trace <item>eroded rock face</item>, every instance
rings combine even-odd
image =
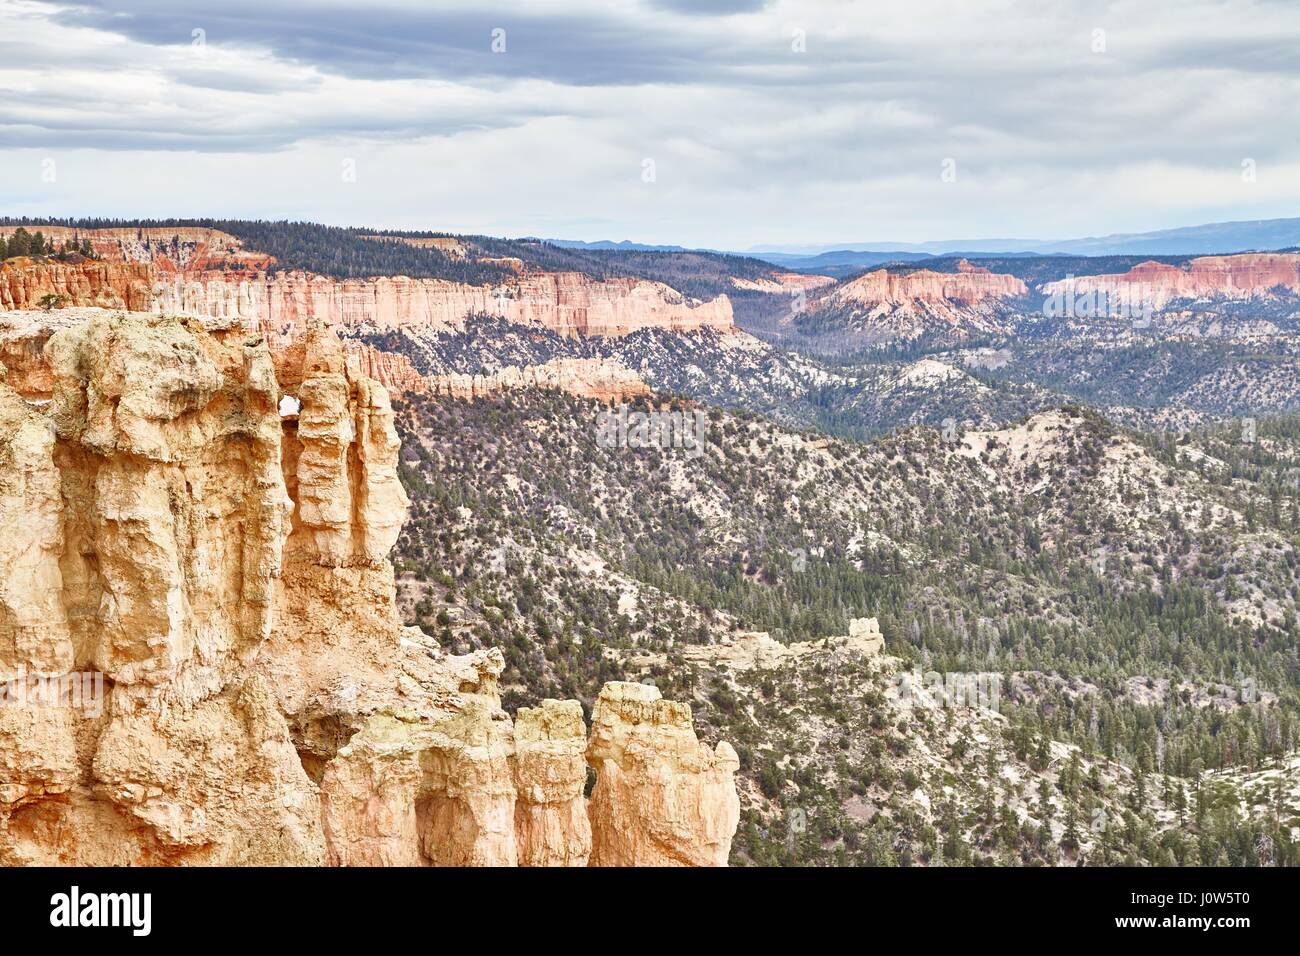
[[[595,705],[587,761],[598,773],[589,808],[593,835],[592,866],[725,866],[739,816],[739,803],[733,778],[740,764],[734,748],[722,741],[713,751],[696,739],[688,705],[663,700],[656,687],[628,682],[606,683]]]
[[[847,339],[869,345],[934,336],[956,342],[977,334],[1006,333],[1015,328],[1011,300],[1029,294],[1024,282],[1012,275],[992,273],[966,264],[953,274],[921,269],[905,273],[878,269],[831,288],[812,302],[811,311],[829,316],[831,328],[843,324]]]
[[[46,295],[58,297],[63,304],[148,311],[153,301],[152,284],[153,271],[148,265],[87,260],[74,264],[43,262],[18,257],[0,265],[0,310],[36,309]]]
[[[3,384],[5,376],[0,372],[0,566],[5,572],[0,579],[0,672],[12,673],[25,663],[41,671],[63,672],[73,669],[74,651],[62,598],[63,584],[58,562],[64,546],[60,476],[52,458],[56,435],[48,420],[30,408],[14,391]]]
[[[853,304],[871,307],[880,305],[899,306],[920,302],[972,304],[988,299],[1001,299],[1027,295],[1028,290],[1024,283],[1014,276],[975,269],[969,266],[956,273],[940,273],[925,269],[904,273],[896,273],[883,269],[875,270],[837,288],[827,296],[827,301],[836,304]]]
[[[4,674],[34,691],[41,681],[94,681],[100,691],[75,700],[68,694],[0,709],[0,857],[11,863],[316,863],[324,856],[311,786],[289,737],[285,719],[250,669],[270,630],[274,591],[291,511],[281,472],[278,391],[266,345],[237,336],[209,335],[178,320],[102,317],[52,335],[45,347],[54,393],[47,411],[38,412],[0,384],[0,409],[17,424],[4,454],[22,474],[21,486],[7,482],[5,500],[5,538],[18,543],[14,554],[0,554],[0,578],[10,583],[0,624]],[[45,623],[34,632],[27,617],[37,605]]]
[[[730,300],[724,295],[703,303],[689,300],[661,282],[619,277],[599,281],[579,273],[529,273],[500,286],[477,286],[437,279],[390,276],[340,281],[317,275],[295,272],[261,273],[197,271],[178,275],[159,275],[154,285],[154,307],[162,312],[255,322],[272,329],[291,322],[302,327],[312,317],[328,325],[386,329],[413,327],[446,330],[462,328],[467,315],[496,315],[518,324],[540,326],[563,335],[623,335],[642,329],[692,331],[707,328],[730,332],[734,327]]]
[[[362,727],[326,766],[321,784],[323,818],[331,862],[336,865],[545,866],[586,866],[591,848],[591,828],[584,799],[586,732],[579,703],[546,700],[537,708],[522,708],[513,724],[501,708],[495,682],[505,664],[501,653],[495,649],[441,660],[424,677],[404,708],[383,707],[368,717]],[[428,639],[416,629],[407,629],[410,642],[429,648]]]
[[[211,336],[178,320],[140,321],[106,317],[55,334],[46,345],[55,385],[48,416],[58,435],[52,461],[60,474],[65,545],[60,561],[65,606],[77,662],[93,666],[120,687],[167,689],[190,699],[217,691],[246,666],[270,628],[274,577],[278,575],[291,507],[280,470],[280,422],[276,407],[278,389],[265,345],[236,336]]]
[[[0,310],[31,309],[47,294],[61,295],[66,306],[93,306],[245,322],[273,338],[288,327],[304,328],[311,319],[336,327],[455,329],[471,314],[497,315],[516,323],[543,327],[563,335],[621,336],[641,329],[734,331],[732,307],[727,295],[696,302],[663,283],[628,277],[594,279],[580,272],[536,272],[514,259],[480,258],[481,262],[503,265],[515,273],[500,284],[479,286],[438,279],[385,276],[342,281],[306,272],[271,271],[276,261],[267,254],[244,248],[240,239],[207,227],[143,227],[90,229],[50,226],[40,229],[54,243],[89,240],[98,259],[74,264],[18,259],[0,266]],[[457,239],[400,239],[412,245],[437,247],[453,258],[465,258],[469,252]]]
[[[1078,277],[1045,284],[1042,289],[1046,295],[1076,295],[1103,292],[1127,301],[1159,309],[1178,299],[1247,299],[1270,295],[1279,290],[1293,293],[1300,292],[1300,253],[1249,253],[1243,254],[1194,258],[1183,267],[1152,261],[1140,263],[1126,273]]]
[[[0,381],[0,799],[0,863],[105,864],[568,865],[634,863],[724,863],[735,826],[734,752],[723,743],[714,752],[695,741],[688,709],[611,685],[601,697],[590,747],[578,702],[545,701],[511,719],[501,708],[496,682],[504,661],[497,649],[451,658],[418,629],[399,626],[388,552],[405,516],[406,500],[394,473],[399,449],[387,396],[323,326],[310,329],[295,352],[273,356],[264,338],[237,325],[205,327],[195,319],[104,315],[42,332],[51,399],[41,406]],[[587,763],[597,766],[600,782],[589,807],[583,796]],[[300,402],[296,413],[281,413],[286,393]]]
[[[406,356],[399,353],[380,350],[360,341],[347,340],[343,346],[349,355],[356,355],[361,374],[380,383],[391,393],[423,392],[428,390],[428,384],[424,376],[417,371]]]
[[[496,678],[505,664],[498,650],[444,660],[444,666],[425,686],[430,696],[406,710],[389,708],[374,713],[325,768],[321,786],[323,815],[330,848],[330,862],[337,865],[516,865],[518,858],[513,821],[515,793],[510,764],[513,742],[511,724],[496,695]]]
[[[346,356],[336,336],[323,326],[313,325],[302,342],[300,369],[291,371],[282,364],[281,377],[286,384],[294,384],[299,413],[286,416],[285,470],[292,473],[297,505],[290,550],[306,550],[317,563],[332,567],[355,565],[376,566],[384,562],[404,522],[408,501],[395,472],[399,445],[387,390],[361,374],[356,359]]]
[[[547,699],[535,708],[521,708],[516,716],[513,769],[516,792],[515,830],[520,866],[585,866],[591,851],[591,829],[583,791],[586,780],[586,729],[580,704],[576,701],[560,701]]]

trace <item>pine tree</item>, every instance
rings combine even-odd
[[[10,238],[9,243],[8,257],[12,258],[29,255],[31,247],[31,238],[26,229],[19,227]]]

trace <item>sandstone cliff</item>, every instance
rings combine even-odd
[[[924,269],[902,274],[881,269],[867,273],[836,288],[827,295],[825,301],[833,305],[886,306],[901,306],[919,302],[928,303],[950,302],[969,305],[989,299],[1003,299],[1027,295],[1028,291],[1024,283],[1014,276],[994,273],[969,267],[956,273],[939,273]]]
[[[149,311],[152,303],[152,270],[147,265],[90,260],[72,264],[17,258],[0,264],[0,311],[35,309],[45,295],[56,295],[67,305],[115,308],[137,311]]]
[[[99,316],[42,331],[51,399],[41,408],[0,382],[0,843],[0,862],[95,864],[512,864],[725,863],[735,823],[734,754],[725,743],[712,752],[694,740],[688,709],[610,685],[600,699],[589,744],[578,703],[547,701],[511,719],[501,708],[495,683],[504,663],[497,649],[450,658],[419,630],[399,627],[388,555],[407,506],[395,473],[398,445],[386,394],[322,326],[308,329],[298,351],[274,358],[265,339],[238,326],[143,316]],[[585,761],[598,767],[597,792],[585,801]]]
[[[356,340],[345,340],[344,347],[349,355],[355,355],[362,375],[378,382],[391,392],[401,393],[428,391],[430,385],[404,354],[381,350]]]
[[[528,273],[499,286],[476,286],[442,280],[395,276],[339,281],[321,276],[294,272],[250,275],[242,272],[191,272],[184,275],[160,276],[154,284],[154,308],[160,312],[256,322],[270,329],[289,323],[301,325],[311,316],[330,325],[387,329],[413,327],[447,330],[462,328],[467,315],[477,314],[498,315],[514,323],[540,326],[563,335],[621,336],[644,328],[688,332],[704,328],[728,331],[733,328],[731,304],[725,295],[704,303],[689,300],[662,283],[630,278],[593,279],[580,273]]]
[[[879,269],[829,289],[822,297],[810,304],[810,322],[822,334],[842,334],[848,341],[868,345],[933,335],[957,342],[975,333],[1006,333],[1013,327],[1008,301],[1029,294],[1026,285],[1015,276],[992,273],[963,262],[956,273],[940,273],[924,270],[902,273]]]
[[[518,324],[538,326],[566,336],[622,336],[645,328],[684,332],[706,329],[734,331],[732,307],[725,294],[708,301],[694,301],[659,282],[621,277],[597,280],[580,273],[521,273],[500,286],[477,286],[436,279],[389,276],[341,281],[302,272],[266,272],[267,258],[253,253],[213,251],[202,244],[143,248],[133,256],[110,255],[76,264],[20,259],[0,265],[0,310],[33,309],[45,293],[61,294],[68,306],[93,306],[244,322],[270,335],[291,334],[314,318],[332,326],[386,330],[409,326],[444,331],[462,328],[468,315],[491,314]]]
[[[1126,273],[1077,277],[1044,284],[1042,291],[1047,295],[1105,292],[1158,309],[1175,300],[1212,298],[1245,299],[1272,294],[1278,289],[1300,294],[1300,254],[1286,253],[1254,254],[1196,257],[1183,267],[1151,261],[1138,264]]]
[[[607,684],[596,703],[587,761],[597,770],[597,783],[591,797],[592,866],[725,866],[732,837],[739,820],[739,802],[733,778],[740,761],[731,745],[722,741],[713,751],[696,739],[688,705],[662,700],[656,686],[620,682]]]

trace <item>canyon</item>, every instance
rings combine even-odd
[[[132,314],[56,315],[34,334],[9,333],[0,384],[0,772],[0,862],[8,864],[725,865],[738,821],[736,750],[697,739],[689,706],[664,700],[651,685],[608,682],[596,697],[588,730],[579,702],[550,700],[506,714],[496,685],[505,661],[496,647],[451,656],[420,629],[399,624],[390,551],[406,518],[407,498],[395,473],[400,449],[387,390],[367,375],[326,323],[309,323],[290,348],[274,350],[266,337],[240,323]]]

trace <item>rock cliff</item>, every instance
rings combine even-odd
[[[396,352],[385,351],[356,340],[346,340],[343,347],[351,355],[356,355],[359,369],[361,374],[378,382],[392,393],[421,392],[429,390],[429,384],[406,356]]]
[[[940,273],[928,270],[897,272],[879,269],[833,287],[811,304],[808,317],[799,320],[800,324],[822,334],[843,335],[847,341],[870,345],[934,335],[956,342],[976,333],[1002,333],[1012,329],[1008,301],[1029,294],[1024,282],[1011,275],[991,273],[963,262],[956,273]]]
[[[1126,273],[1077,277],[1044,284],[1042,291],[1048,296],[1102,292],[1118,295],[1126,301],[1149,303],[1151,308],[1159,309],[1178,299],[1247,299],[1273,294],[1279,290],[1300,294],[1300,253],[1252,253],[1194,258],[1183,267],[1151,261],[1138,264]]]
[[[580,273],[532,273],[521,275],[500,286],[475,286],[443,280],[393,276],[341,281],[300,272],[260,273],[202,271],[158,278],[154,286],[154,308],[160,312],[256,322],[269,329],[288,323],[301,325],[311,316],[331,325],[385,329],[413,327],[447,330],[462,328],[466,316],[477,314],[497,315],[517,324],[540,326],[563,335],[621,336],[641,329],[691,331],[706,328],[729,332],[733,327],[731,304],[725,295],[706,302],[691,301],[662,283],[630,278],[593,279]]]
[[[78,323],[55,323],[26,341],[43,341],[44,372],[26,368],[23,381],[48,386],[47,404],[0,382],[0,860],[9,864],[601,865],[635,863],[724,864],[736,824],[733,750],[724,743],[711,751],[695,739],[688,710],[637,686],[609,685],[597,704],[590,744],[578,702],[545,701],[509,719],[495,686],[504,661],[496,649],[454,658],[397,619],[389,553],[407,506],[395,472],[398,444],[386,393],[322,325],[309,328],[296,351],[273,356],[265,338],[238,325],[159,317],[100,315]],[[597,790],[585,801],[586,763],[597,768]]]
[[[722,741],[713,751],[696,739],[688,705],[662,700],[657,687],[634,683],[606,683],[595,706],[587,761],[598,773],[591,800],[593,866],[725,866],[732,836],[739,820],[739,803],[732,778],[740,763],[732,746]]]
[[[50,260],[15,259],[0,265],[0,311],[35,308],[44,294],[60,295],[67,306],[93,306],[244,322],[270,336],[293,334],[314,317],[330,326],[386,330],[407,326],[444,331],[462,328],[467,315],[498,315],[514,323],[541,327],[566,336],[622,336],[645,328],[684,332],[705,329],[734,331],[731,302],[724,294],[706,302],[689,299],[663,283],[621,276],[600,280],[576,272],[522,272],[500,286],[477,286],[437,279],[390,276],[340,281],[306,272],[266,272],[267,257],[199,242],[152,246],[144,239],[130,241],[140,247],[129,256],[121,251],[125,238],[99,243],[115,253],[69,265]]]
[[[17,258],[0,264],[0,311],[35,309],[46,295],[57,296],[67,305],[124,309],[135,311],[150,311],[152,303],[152,268],[143,264],[87,260],[75,264]]]
[[[969,266],[956,273],[940,273],[922,269],[906,273],[899,273],[881,269],[870,272],[835,288],[825,298],[832,305],[884,306],[901,306],[916,303],[940,303],[947,302],[969,305],[989,299],[1003,299],[1027,295],[1028,291],[1024,283],[1014,276],[979,270]]]

